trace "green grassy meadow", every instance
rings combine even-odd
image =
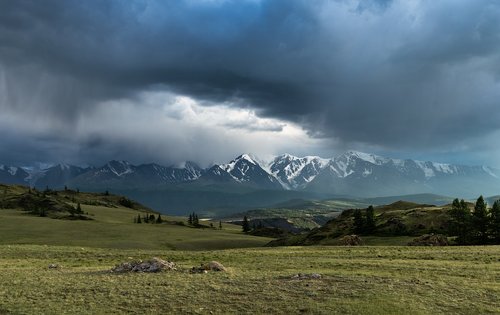
[[[106,248],[137,249],[160,249],[205,250],[229,248],[255,247],[262,246],[272,239],[245,235],[241,233],[241,227],[230,224],[223,224],[223,230],[207,228],[203,229],[166,223],[162,224],[134,224],[133,219],[139,212],[135,210],[126,208],[113,208],[97,206],[82,205],[82,210],[88,213],[93,220],[61,220],[44,217],[33,216],[18,210],[0,210],[0,244],[28,244],[64,246],[65,245]],[[186,221],[184,218],[179,218],[163,216],[164,220]],[[218,222],[213,222],[214,226],[218,226]]]
[[[17,314],[85,314],[126,313],[146,314],[169,313],[210,314],[298,314],[302,313],[329,314],[496,314],[500,311],[500,246],[480,247],[300,247],[233,249],[206,251],[186,251],[130,249],[106,249],[83,247],[28,245],[0,245],[0,313]],[[177,262],[180,270],[153,274],[113,274],[106,271],[116,264],[133,259],[146,259],[155,256]],[[188,268],[210,260],[216,260],[228,267],[228,272],[193,274],[187,272]],[[298,273],[320,273],[321,279],[295,280],[290,277]],[[47,269],[50,263],[60,264],[61,269]]]
[[[185,218],[162,216],[168,222],[161,224],[134,224],[133,219],[145,209],[136,210],[111,205],[105,206],[82,204],[82,209],[93,220],[66,220],[35,216],[20,210],[0,209],[0,314],[156,314],[160,313],[211,314],[494,314],[500,314],[500,246],[452,247],[418,247],[396,246],[408,242],[407,238],[372,237],[366,239],[366,245],[382,245],[354,247],[326,246],[268,248],[263,246],[272,239],[242,234],[240,226],[224,224],[222,230],[179,225]],[[123,262],[148,259],[154,257],[175,261],[179,270],[152,274],[143,273],[115,274],[108,272],[112,267]],[[212,260],[218,261],[228,268],[227,272],[212,272],[205,274],[189,274],[189,268]],[[292,277],[298,273],[308,274],[317,273],[322,276],[318,279],[297,280]],[[60,265],[58,269],[48,269],[49,264]]]

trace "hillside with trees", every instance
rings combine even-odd
[[[442,235],[449,240],[451,244],[462,245],[475,245],[500,244],[500,200],[494,202],[490,209],[481,195],[474,204],[461,200],[455,199],[451,205],[439,206],[429,205],[400,201],[388,205],[376,207],[370,206],[365,209],[351,209],[343,211],[339,216],[331,220],[322,227],[314,229],[308,233],[297,235],[291,235],[271,242],[268,246],[301,245],[332,245],[339,244],[339,240],[348,235],[358,235],[364,238],[393,238],[400,237],[408,239],[426,235]]]

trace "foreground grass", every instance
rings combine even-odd
[[[500,307],[500,246],[480,247],[447,247],[443,248],[417,247],[307,247],[239,249],[212,251],[130,250],[28,245],[0,245],[0,313],[39,314],[67,314],[136,313],[140,314],[165,313],[218,314],[223,313],[263,313],[270,314],[293,313],[352,314],[499,314]],[[156,256],[176,262],[182,270],[157,274],[112,274],[105,272],[117,263],[134,259],[145,259]],[[188,274],[187,269],[209,259],[220,261],[230,270],[226,273]],[[291,276],[298,273],[320,273],[322,277],[316,280],[291,280]],[[61,264],[61,268],[56,270],[46,268],[51,263]]]

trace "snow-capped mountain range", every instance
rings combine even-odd
[[[298,157],[288,154],[277,156],[266,163],[249,154],[244,154],[225,164],[217,164],[205,169],[192,162],[187,162],[179,166],[163,166],[156,164],[133,165],[125,161],[111,161],[100,167],[84,168],[71,165],[61,164],[36,172],[20,167],[0,165],[0,182],[18,184],[27,184],[41,188],[59,188],[66,185],[70,187],[119,188],[148,188],[166,185],[188,184],[199,185],[237,185],[264,190],[291,190],[306,191],[334,195],[373,196],[420,193],[427,192],[457,196],[465,194],[500,194],[500,171],[486,166],[467,166],[409,160],[393,159],[355,151],[349,151],[330,160],[314,156]]]

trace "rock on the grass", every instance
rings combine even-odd
[[[53,263],[51,264],[49,264],[48,267],[50,269],[58,269],[61,267],[57,264]]]
[[[341,245],[350,246],[356,246],[363,245],[363,241],[360,236],[356,235],[346,235],[339,239],[339,241]]]
[[[317,273],[308,274],[298,273],[300,274],[296,274],[290,277],[290,279],[295,280],[303,280],[316,279],[320,279],[321,277],[321,275]]]
[[[189,271],[192,273],[206,273],[209,271],[221,271],[225,272],[226,270],[226,268],[220,263],[216,261],[211,261],[207,263],[203,263],[198,267],[194,267]]]
[[[145,272],[152,273],[164,271],[169,270],[176,270],[176,266],[174,262],[166,261],[156,257],[152,258],[152,259],[145,261],[125,262],[117,265],[111,269],[111,272],[119,273],[130,272]]]
[[[446,236],[441,234],[426,234],[412,240],[412,241],[407,244],[410,246],[448,246],[449,244],[448,240]]]
[[[215,271],[226,271],[226,268],[220,263],[216,261],[210,261],[209,263],[204,266],[206,270]]]

